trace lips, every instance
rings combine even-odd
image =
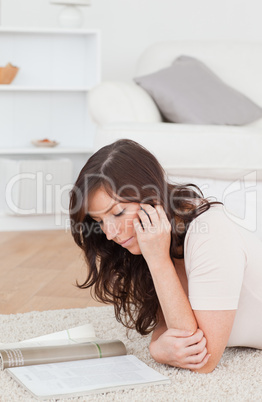
[[[133,236],[128,239],[119,243],[122,247],[126,247],[132,242]]]

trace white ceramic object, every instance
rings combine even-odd
[[[81,11],[77,6],[73,5],[66,5],[61,11],[59,15],[58,16],[58,22],[61,27],[66,28],[78,28],[82,26],[83,22],[83,15]]]

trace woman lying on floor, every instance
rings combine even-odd
[[[167,182],[162,168],[153,155],[140,145],[130,140],[120,140],[101,149],[90,158],[82,170],[71,193],[70,211],[73,237],[78,246],[84,251],[88,267],[88,277],[79,288],[87,288],[94,285],[95,297],[103,302],[114,304],[116,318],[129,328],[135,328],[142,336],[153,331],[150,346],[151,356],[158,362],[203,373],[211,372],[218,364],[226,346],[244,346],[262,349],[262,242],[252,234],[231,221],[226,215],[222,204],[206,200],[195,185],[175,185]]]

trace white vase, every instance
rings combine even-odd
[[[81,10],[77,7],[73,5],[68,5],[63,8],[58,17],[58,21],[60,26],[64,28],[78,28],[82,26],[83,20],[83,16]]]

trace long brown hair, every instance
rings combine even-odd
[[[156,326],[159,303],[151,275],[145,260],[142,255],[134,255],[113,241],[108,241],[97,222],[91,218],[88,212],[88,197],[101,187],[113,198],[128,202],[146,203],[153,205],[158,204],[162,205],[171,224],[172,229],[170,251],[171,258],[184,258],[184,240],[189,225],[193,219],[210,208],[213,203],[217,203],[206,200],[199,188],[193,184],[180,185],[168,183],[164,170],[154,156],[142,146],[132,140],[122,139],[104,147],[91,156],[81,171],[77,180],[71,192],[70,205],[71,231],[76,244],[83,250],[87,264],[87,278],[83,284],[77,283],[78,287],[83,289],[92,287],[92,296],[101,302],[114,304],[116,319],[129,328],[134,328],[143,335],[150,333]]]

